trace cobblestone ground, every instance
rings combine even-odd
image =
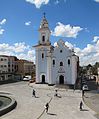
[[[79,108],[79,104],[82,99],[81,98],[81,92],[78,90],[77,90],[74,92],[73,90],[59,89],[58,87],[58,96],[60,97],[54,97],[55,89],[55,87],[53,86],[42,85],[38,84],[34,84],[28,85],[28,83],[26,82],[18,82],[18,83],[2,85],[0,85],[0,93],[4,94],[5,95],[9,95],[16,99],[17,103],[17,108],[8,113],[0,117],[0,119],[96,119],[95,114],[95,112],[90,109],[84,104],[83,111],[80,111]],[[47,115],[45,111],[44,110],[44,105],[48,102],[50,102],[49,105],[49,110]],[[33,87],[36,91],[36,98],[34,97],[32,97],[32,93]]]

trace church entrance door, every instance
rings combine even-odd
[[[42,83],[45,83],[45,75],[42,75]]]
[[[59,84],[64,84],[64,77],[65,76],[61,75],[59,77]]]

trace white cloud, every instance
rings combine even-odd
[[[87,46],[83,49],[77,48],[79,49],[75,48],[76,53],[79,55],[80,59],[80,64],[83,65],[93,64],[98,61],[99,63],[99,41],[97,42],[96,43],[92,45],[93,44],[87,44]]]
[[[99,40],[99,36],[94,36],[93,42],[97,42]]]
[[[0,27],[0,35],[2,35],[3,34],[5,30],[4,29]]]
[[[86,33],[87,32],[91,32],[87,29],[89,28],[85,28]]]
[[[69,49],[73,49],[74,47],[72,44],[66,41],[65,44],[68,48],[69,46]]]
[[[2,19],[4,20],[0,21],[0,25],[2,25],[6,23],[6,19]]]
[[[66,25],[62,24],[63,23],[58,22],[56,27],[54,29],[54,33],[52,30],[52,35],[55,36],[68,37],[76,38],[78,34],[78,32],[79,32],[84,29],[79,26],[70,26],[70,24]]]
[[[55,4],[59,4],[59,0],[56,0],[55,3]]]
[[[35,5],[37,9],[38,8],[39,8],[43,5],[44,5],[48,4],[49,0],[27,0],[25,1]]]
[[[19,58],[20,59],[25,59],[30,61],[34,61],[35,63],[35,54],[34,56],[35,52],[31,47],[27,45],[23,42],[21,43],[16,43],[12,45],[6,44],[4,43],[0,44],[0,55],[4,55],[15,56]]]
[[[15,43],[13,47],[15,50],[15,52],[23,52],[28,49],[29,49],[29,45],[28,47],[24,42],[22,43]]]
[[[99,0],[94,0],[94,1],[99,3]]]
[[[26,27],[27,26],[31,25],[31,21],[27,21],[29,22],[25,22]]]
[[[6,22],[6,19],[4,19],[0,21],[0,34],[1,36],[4,32],[5,31],[2,27],[2,24],[3,26]]]

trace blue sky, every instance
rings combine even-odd
[[[60,39],[64,40],[66,45],[70,48],[74,48],[74,49],[76,53],[80,58],[80,65],[93,64],[96,62],[99,62],[99,0],[0,0],[0,55],[4,54],[7,55],[14,55],[18,57],[20,59],[25,59],[34,61],[35,59],[35,52],[32,46],[36,45],[38,42],[39,35],[38,31],[43,15],[44,11],[46,14],[46,18],[48,21],[50,29],[52,33],[50,38],[52,45]]]

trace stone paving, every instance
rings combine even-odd
[[[99,92],[98,94],[97,90],[93,90],[95,91],[90,91],[86,92],[84,97],[84,101],[88,107],[89,107],[97,113],[96,115],[98,119],[99,119]]]
[[[95,115],[95,112],[90,109],[84,104],[83,111],[80,111],[79,108],[79,104],[82,99],[81,96],[81,92],[78,90],[74,91],[69,89],[68,90],[64,89],[59,89],[58,87],[58,93],[59,97],[54,97],[55,89],[55,87],[53,86],[49,86],[42,84],[34,84],[28,85],[28,83],[26,82],[17,82],[19,83],[10,84],[0,85],[0,93],[7,95],[9,95],[16,99],[17,103],[17,108],[8,113],[0,117],[0,119],[96,119],[94,115]],[[44,105],[50,101],[48,115],[44,110]],[[34,97],[32,97],[32,93],[33,87],[36,91],[36,98]]]

